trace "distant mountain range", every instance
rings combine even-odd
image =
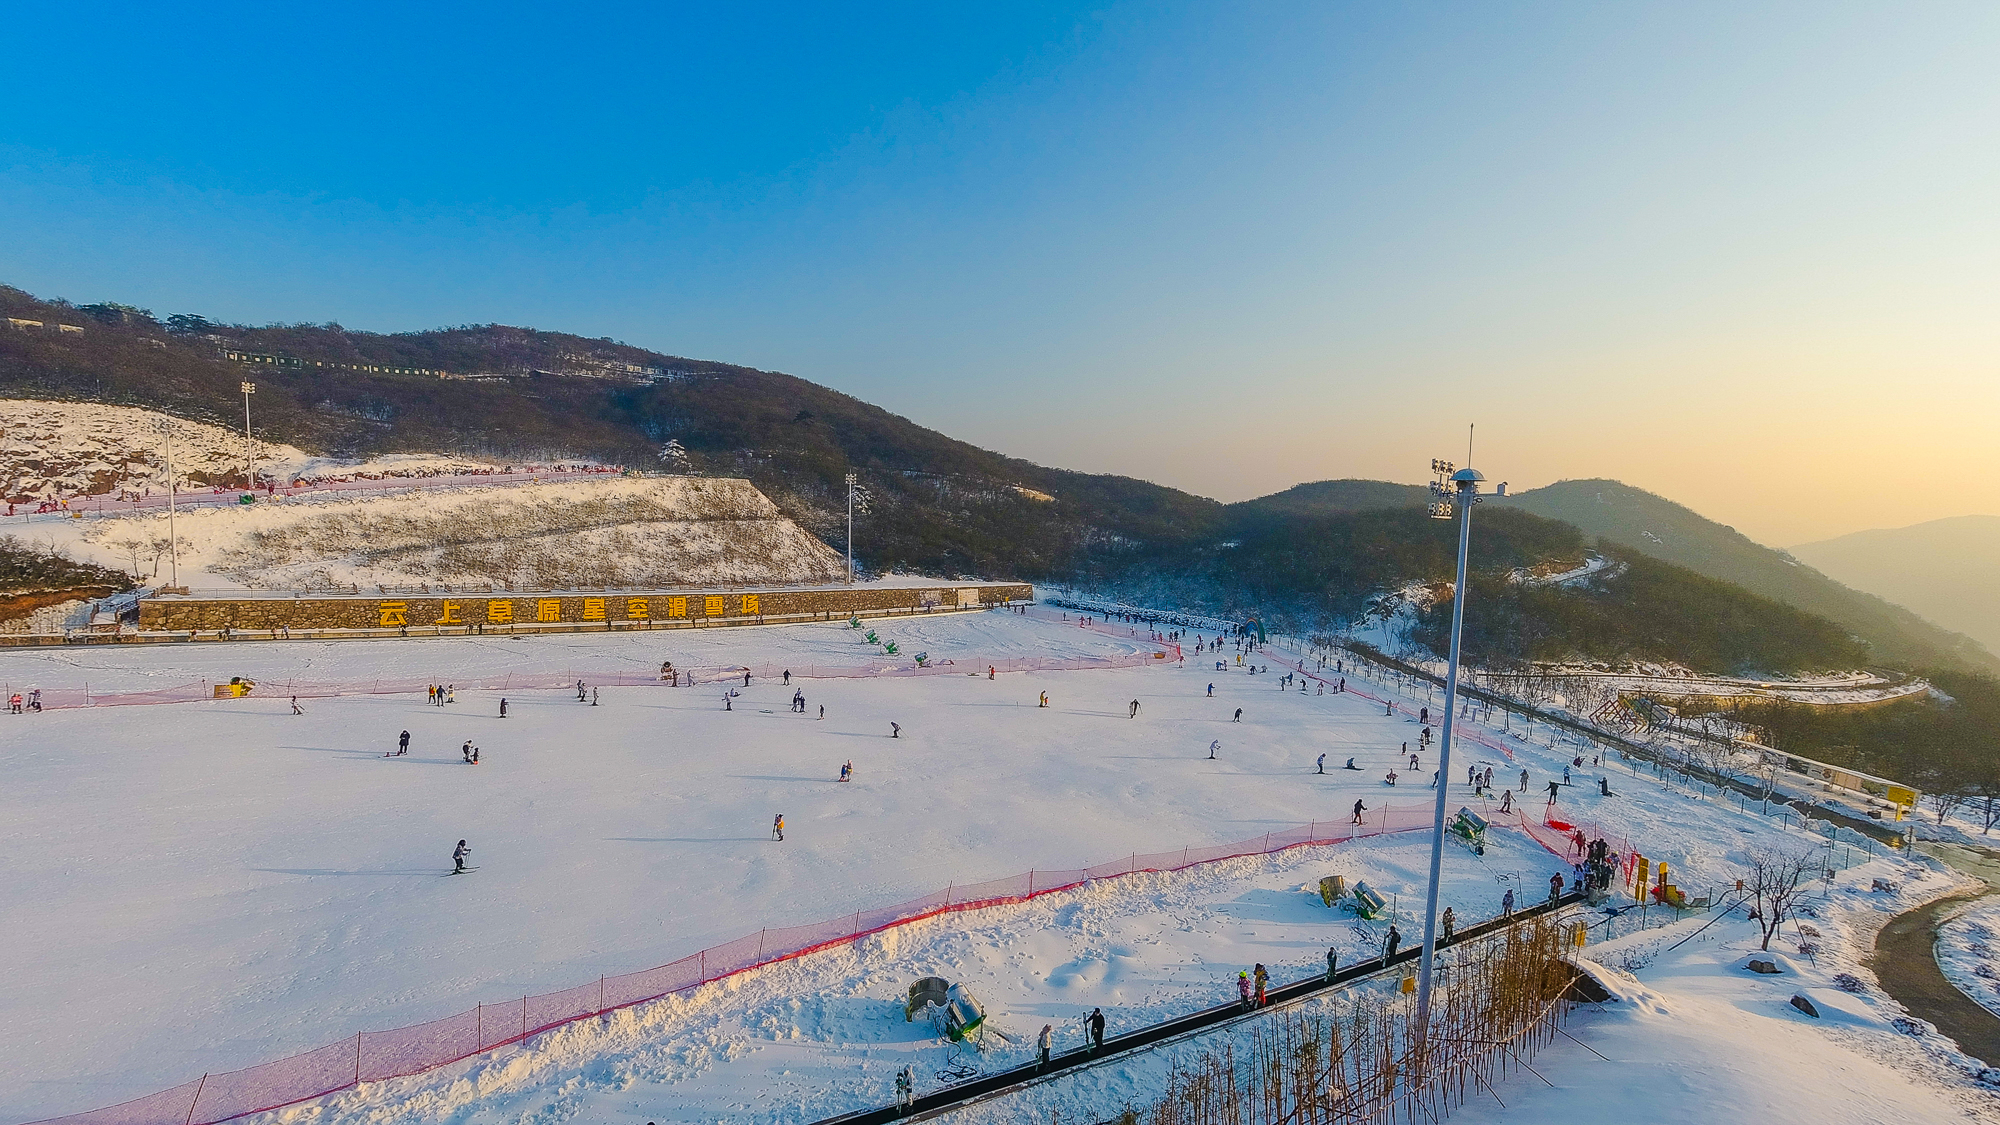
[[[1450,578],[1450,527],[1422,517],[1425,488],[1377,481],[1321,481],[1230,506],[1138,479],[1052,469],[961,442],[842,393],[781,373],[656,353],[611,341],[495,324],[384,335],[329,325],[234,326],[111,304],[74,306],[0,286],[0,396],[140,405],[232,428],[240,423],[238,381],[253,378],[258,436],[342,457],[411,451],[536,459],[579,457],[750,479],[790,517],[837,548],[845,547],[846,473],[856,473],[865,492],[855,523],[855,553],[871,570],[1055,580],[1317,629],[1345,621],[1377,591]],[[1473,554],[1482,573],[1576,557],[1595,538],[1674,566],[1634,567],[1572,591],[1596,606],[1556,608],[1545,596],[1511,607],[1522,629],[1495,654],[1537,659],[1568,643],[1593,658],[1779,663],[1767,670],[1854,658],[1848,642],[1793,612],[1826,617],[1867,644],[1869,660],[1896,666],[2000,671],[2000,661],[1973,641],[1833,579],[1669,501],[1612,481],[1569,481],[1496,502]],[[1641,583],[1654,603],[1685,608],[1716,596],[1696,576],[1735,584],[1727,626],[1656,619],[1619,631]]]
[[[1864,531],[1790,548],[1791,554],[1842,583],[1895,602],[1946,628],[1960,630],[1992,651],[2000,651],[2000,516],[1972,515],[1927,522],[1903,528]]]

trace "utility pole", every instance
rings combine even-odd
[[[853,522],[855,489],[858,479],[857,473],[849,472],[844,475],[847,489],[847,581],[850,586],[854,584],[855,578],[853,555]]]
[[[1469,593],[1467,583],[1470,523],[1483,475],[1473,468],[1456,469],[1449,461],[1432,460],[1434,479],[1430,486],[1435,499],[1426,510],[1432,518],[1448,520],[1458,515],[1460,528],[1439,757],[1423,942],[1419,965],[1419,980],[1415,1021],[1419,1067],[1411,1082],[1421,1081],[1428,1069],[1428,1024],[1432,995],[1439,894],[1448,790],[1451,780],[1451,755],[1465,604]]]
[[[172,455],[172,422],[168,421],[162,424],[162,429],[165,439],[165,458],[169,499],[170,585],[179,588],[177,561],[177,536],[175,528],[175,482]]]
[[[244,398],[246,474],[246,488],[254,492],[255,487],[254,468],[254,447],[252,443],[250,415],[250,396],[255,392],[255,383],[243,380],[241,388]]]

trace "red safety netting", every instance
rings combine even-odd
[[[465,690],[517,691],[574,689],[580,680],[588,687],[691,687],[739,683],[747,671],[755,680],[773,681],[789,671],[793,679],[895,678],[951,675],[980,676],[1005,672],[1081,670],[1167,665],[1179,659],[1179,647],[1164,643],[1150,650],[1105,657],[1069,657],[960,658],[917,664],[914,660],[888,657],[874,663],[851,665],[733,665],[677,669],[670,679],[657,673],[630,670],[580,669],[440,673],[433,678],[379,678],[352,681],[260,680],[248,697],[322,698],[342,695],[424,693],[434,684]],[[90,686],[36,689],[20,685],[0,685],[0,700],[37,690],[44,710],[188,702],[213,698],[218,681],[198,680],[144,691],[93,692]]]
[[[207,1125],[303,1101],[368,1082],[416,1074],[579,1020],[682,992],[725,977],[940,915],[1024,901],[1098,881],[1137,873],[1174,871],[1227,859],[1275,853],[1300,846],[1337,844],[1354,839],[1426,828],[1432,824],[1432,806],[1425,804],[1367,810],[1362,823],[1310,823],[1231,843],[1135,854],[1082,869],[1028,872],[1007,878],[951,887],[898,905],[870,909],[809,925],[762,930],[657,967],[587,983],[571,989],[476,1008],[445,1018],[394,1030],[360,1033],[305,1053],[232,1072],[216,1074],[119,1105],[47,1120],[34,1125]]]

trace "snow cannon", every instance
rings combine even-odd
[[[228,684],[215,684],[213,691],[215,699],[247,697],[255,687],[255,682],[244,677],[233,677]]]
[[[916,1013],[930,1007],[945,1008],[949,999],[950,983],[941,977],[925,977],[909,986],[906,1004],[906,1022],[910,1022]]]
[[[1336,906],[1346,897],[1346,886],[1344,876],[1338,875],[1330,875],[1322,878],[1319,882],[1319,891],[1323,904],[1330,909]]]
[[[1355,885],[1353,893],[1354,908],[1357,915],[1366,920],[1374,920],[1387,909],[1387,901],[1364,881],[1358,881]]]
[[[1485,837],[1489,824],[1484,818],[1463,805],[1447,826],[1450,832],[1478,855],[1484,855],[1485,847]]]
[[[978,1036],[984,1028],[986,1017],[983,1007],[970,991],[962,985],[952,985],[948,991],[948,998],[945,1008],[945,1033],[952,1042],[961,1042]]]

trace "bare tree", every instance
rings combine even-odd
[[[1753,920],[1757,921],[1762,931],[1761,949],[1768,951],[1770,941],[1811,881],[1824,865],[1818,848],[1795,851],[1758,849],[1749,852],[1750,878],[1745,881],[1754,903]]]
[[[134,538],[127,538],[108,543],[107,545],[117,551],[120,556],[128,562],[127,571],[136,578],[141,574],[140,561],[147,548],[147,542]]]
[[[1934,811],[1939,824],[1942,825],[1948,816],[1967,803],[1967,794],[1948,790],[1936,790],[1923,793],[1921,800]]]

